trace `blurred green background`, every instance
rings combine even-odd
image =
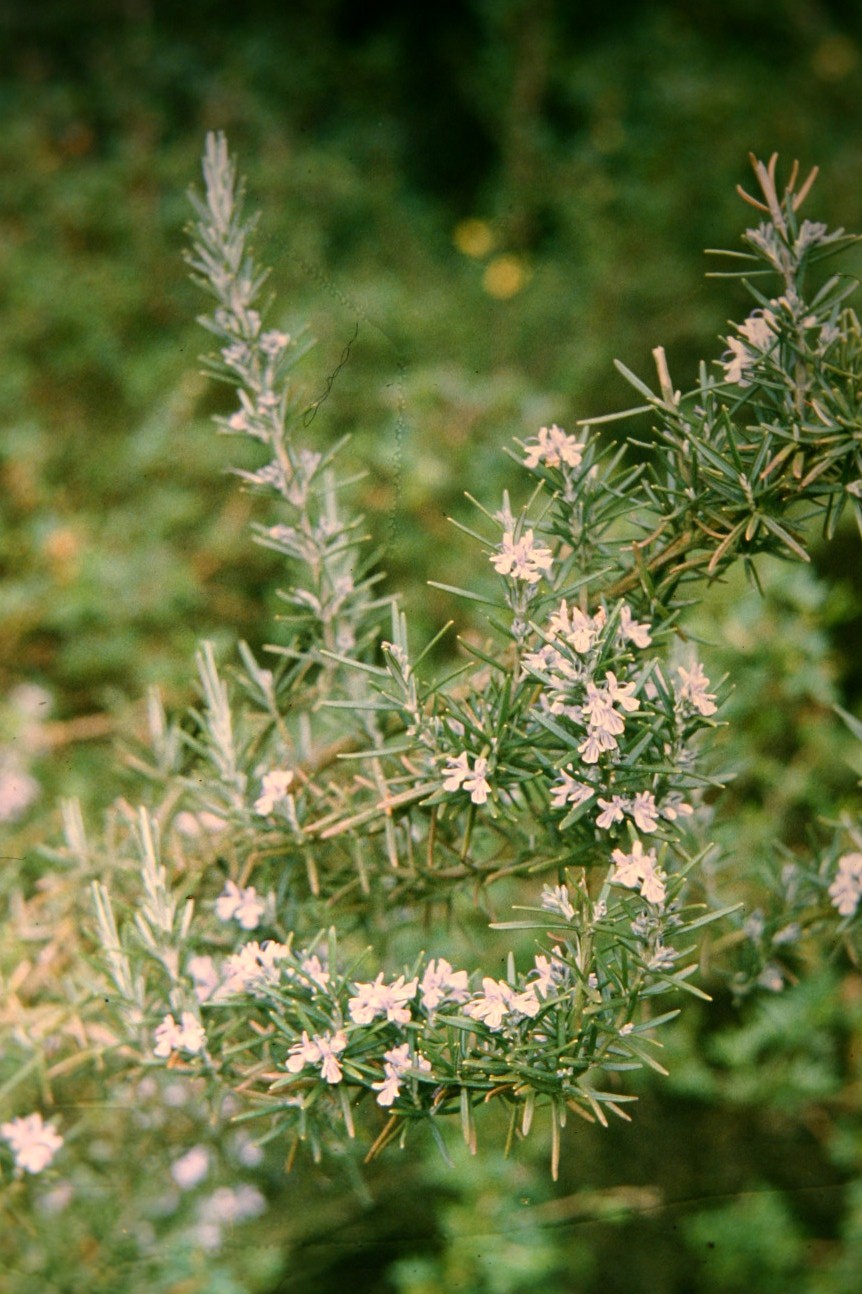
[[[140,732],[146,686],[158,681],[172,707],[192,699],[190,660],[197,640],[273,642],[278,565],[247,539],[254,506],[225,471],[246,449],[214,435],[210,415],[227,409],[225,394],[199,377],[199,299],[181,264],[188,184],[197,179],[204,132],[224,128],[263,214],[257,248],[274,267],[275,319],[292,330],[307,321],[320,344],[305,365],[309,401],[323,399],[307,434],[326,444],[350,432],[349,456],[368,473],[358,490],[393,590],[402,590],[417,641],[465,610],[425,583],[473,584],[474,555],[446,519],[469,516],[465,489],[496,508],[503,487],[523,488],[501,450],[551,419],[565,426],[634,402],[611,362],[616,355],[650,381],[652,346],[665,345],[675,383],[684,387],[746,299],[730,280],[705,280],[704,247],[734,246],[750,215],[733,190],[749,180],[748,151],[822,167],[808,215],[862,229],[862,14],[854,0],[568,3],[561,0],[464,0],[441,6],[323,0],[272,3],[4,0],[0,23],[0,778],[31,778],[21,812],[9,812],[5,891],[40,867],[30,850],[53,833],[57,795],[79,795],[91,817],[135,783],[117,764],[115,742]],[[732,976],[713,970],[714,1007],[689,1010],[672,1046],[670,1081],[645,1083],[634,1127],[569,1133],[559,1187],[551,1188],[540,1145],[508,1165],[494,1152],[446,1168],[429,1146],[387,1159],[361,1184],[349,1164],[285,1180],[276,1154],[257,1170],[269,1211],[217,1251],[187,1241],[188,1202],[157,1211],[165,1171],[163,1133],[126,1127],[122,1099],[106,1124],[106,1155],[79,1168],[72,1202],[50,1201],[24,1228],[8,1290],[256,1290],[519,1291],[796,1291],[856,1294],[862,1262],[860,984],[839,956],[793,987],[806,956],[782,952],[783,994],[734,994]],[[774,576],[766,604],[734,586],[716,598],[703,625],[715,644],[708,671],[733,670],[735,726],[722,755],[743,772],[716,827],[757,882],[774,834],[799,851],[818,817],[847,806],[860,770],[857,752],[830,707],[855,708],[862,692],[862,611],[857,536],[846,533],[804,575]],[[133,1136],[147,1170],[134,1171],[121,1147]]]

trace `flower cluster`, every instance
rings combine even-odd
[[[561,769],[558,774],[556,782],[551,786],[551,806],[557,809],[568,808],[577,808],[591,800],[595,794],[595,788],[572,777],[566,769]]]
[[[421,1005],[428,1013],[432,1012],[445,1001],[457,1003],[465,1001],[469,995],[467,970],[455,971],[449,962],[443,958],[430,960],[419,985]]]
[[[17,1170],[37,1175],[48,1166],[64,1143],[63,1137],[50,1125],[45,1123],[39,1111],[29,1115],[15,1118],[0,1125],[0,1134],[12,1150]]]
[[[155,1044],[153,1051],[155,1056],[161,1059],[166,1059],[174,1052],[184,1052],[191,1055],[196,1055],[204,1052],[207,1040],[205,1030],[194,1014],[189,1011],[183,1011],[180,1023],[175,1022],[173,1014],[168,1013],[154,1032]]]
[[[547,637],[549,641],[560,639],[579,655],[585,655],[593,648],[603,631],[607,621],[607,614],[603,606],[591,617],[576,606],[569,607],[566,599],[563,599],[558,608],[551,616],[547,628]]]
[[[550,571],[552,564],[552,553],[550,549],[537,543],[532,529],[528,529],[517,539],[513,530],[506,530],[497,552],[491,555],[490,560],[496,571],[501,575],[533,585],[539,582],[545,572]]]
[[[215,902],[215,912],[219,919],[224,922],[235,920],[244,930],[253,930],[257,928],[266,910],[266,905],[258,896],[255,886],[241,888],[231,880],[227,880],[224,889]]]
[[[196,955],[189,959],[186,970],[193,982],[195,995],[200,1003],[222,1001],[228,997],[246,993],[258,996],[267,988],[288,979],[301,986],[313,983],[324,990],[329,983],[330,975],[317,954],[302,950],[294,955],[287,945],[271,939],[261,944],[256,941],[249,941],[225,959],[219,969],[211,955]]]
[[[851,852],[842,856],[838,861],[836,877],[829,887],[828,892],[834,906],[842,917],[849,917],[854,915],[862,893],[862,852]]]
[[[275,769],[266,773],[263,777],[259,796],[255,802],[254,807],[255,812],[262,816],[270,816],[278,802],[285,798],[294,779],[294,774],[292,770],[285,770]]]
[[[262,945],[255,941],[248,942],[237,952],[226,959],[221,987],[222,992],[229,994],[252,991],[265,984],[273,984],[279,982],[281,969],[280,964],[289,954],[289,947],[271,939]]]
[[[613,850],[612,857],[615,865],[609,879],[611,883],[630,889],[639,889],[642,896],[647,902],[656,905],[662,905],[666,897],[666,878],[664,873],[657,865],[657,858],[655,848],[645,852],[641,840],[635,840],[629,854],[618,848]]]
[[[309,1038],[308,1033],[303,1029],[301,1040],[292,1046],[284,1067],[291,1073],[298,1074],[309,1065],[319,1068],[322,1077],[330,1085],[341,1083],[343,1072],[339,1057],[347,1045],[347,1036],[343,1030],[327,1033]]]
[[[641,833],[650,834],[656,831],[661,817],[670,823],[693,814],[693,806],[685,802],[677,792],[669,796],[659,805],[651,791],[641,791],[632,796],[613,794],[609,800],[598,796],[597,803],[602,810],[596,817],[596,826],[608,830],[613,824],[622,823],[627,815]]]
[[[564,884],[552,886],[544,885],[541,898],[541,905],[546,910],[563,916],[565,920],[570,922],[574,919],[575,911],[570,899],[568,887]]]
[[[419,1053],[411,1054],[410,1043],[404,1043],[386,1051],[384,1055],[384,1078],[371,1084],[372,1089],[378,1092],[377,1104],[383,1107],[390,1107],[399,1096],[405,1076],[412,1071],[426,1074],[431,1071],[431,1063]]]
[[[537,954],[534,959],[534,967],[528,977],[535,977],[531,986],[541,998],[548,999],[551,995],[556,994],[569,978],[569,969],[562,955],[562,950],[559,945],[555,945],[550,957],[543,954]]]
[[[535,469],[540,463],[548,467],[559,467],[562,463],[574,469],[581,465],[586,444],[567,434],[555,424],[550,427],[541,427],[535,440],[524,445],[526,452],[523,462],[528,469]]]
[[[443,789],[448,792],[455,792],[463,789],[469,792],[471,801],[475,804],[481,805],[487,802],[492,787],[487,779],[488,759],[484,756],[476,756],[471,770],[468,752],[463,751],[457,756],[447,756],[447,765],[444,771],[445,775]]]
[[[193,1231],[194,1238],[204,1251],[211,1252],[218,1249],[223,1243],[223,1231],[225,1227],[232,1227],[248,1219],[259,1217],[265,1212],[267,1206],[265,1198],[258,1188],[246,1181],[236,1187],[224,1186],[218,1188],[199,1203],[196,1224]]]
[[[579,679],[577,669],[562,657],[558,660],[531,654],[524,662],[528,669],[537,671],[543,666],[542,673],[550,683],[549,692],[543,693],[542,700],[552,716],[562,716],[586,730],[586,734],[576,746],[584,764],[595,765],[603,754],[616,751],[619,746],[619,738],[625,731],[625,715],[636,713],[640,708],[636,682],[622,682],[614,671],[605,671],[603,680],[597,683],[582,671]],[[564,799],[569,799],[577,789],[567,784]]]
[[[640,703],[635,694],[635,683],[619,683],[614,671],[607,671],[603,685],[596,685],[592,680],[586,683],[586,699],[579,712],[586,720],[587,735],[577,748],[585,764],[595,764],[603,753],[618,750],[618,737],[625,731],[625,722],[622,714],[614,707],[618,705],[623,712],[632,713],[640,709]],[[566,708],[561,701],[550,706],[553,714],[555,704],[559,706],[559,712],[565,712]],[[569,717],[575,717],[569,710]]]
[[[467,971],[455,971],[447,960],[439,958],[428,961],[420,982],[418,975],[408,980],[403,974],[387,984],[382,971],[372,982],[355,982],[347,1003],[347,1010],[351,1023],[347,1030],[338,1028],[309,1036],[308,1030],[303,1030],[300,1039],[291,1045],[285,1065],[288,1072],[296,1074],[309,1067],[315,1067],[327,1083],[334,1086],[342,1082],[344,1075],[342,1056],[347,1050],[356,1030],[380,1020],[399,1029],[412,1022],[411,1005],[418,993],[422,1007],[430,1017],[444,1003],[463,1003],[469,996]],[[431,1062],[407,1042],[401,1042],[384,1051],[383,1078],[370,1084],[380,1107],[389,1107],[396,1101],[407,1076],[431,1075]],[[328,986],[328,977],[324,983],[317,978],[314,987],[324,994]],[[327,1000],[331,1011],[334,1006],[331,998]]]
[[[770,309],[760,309],[751,313],[743,324],[736,326],[740,337],[728,337],[729,358],[724,360],[725,382],[745,388],[751,384],[744,374],[754,367],[761,355],[767,353],[777,341],[777,323],[775,314]]]
[[[354,984],[355,994],[350,1000],[348,1006],[351,1019],[358,1024],[367,1024],[379,1016],[383,1016],[387,1021],[402,1024],[409,1022],[411,1015],[407,1003],[415,997],[419,979],[415,977],[407,982],[403,974],[390,984],[385,984],[382,971],[372,983],[358,983]]]
[[[470,999],[463,1008],[464,1014],[483,1023],[493,1032],[499,1031],[507,1021],[517,1022],[522,1019],[535,1017],[542,1007],[534,985],[520,992],[506,981],[485,976],[482,981],[482,993]]]
[[[682,666],[676,667],[680,682],[676,690],[679,701],[691,710],[705,717],[713,715],[716,711],[715,694],[708,692],[709,680],[705,674],[702,665],[696,661],[689,670]]]

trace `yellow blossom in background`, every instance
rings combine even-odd
[[[512,254],[503,254],[492,259],[486,268],[482,280],[485,291],[491,296],[500,300],[509,299],[517,294],[525,285],[528,278],[527,267],[521,258]]]
[[[453,233],[453,241],[457,249],[465,255],[478,259],[487,255],[493,250],[495,243],[495,235],[491,226],[487,221],[477,218],[469,218],[459,222],[455,227]]]
[[[827,37],[815,48],[811,60],[812,70],[817,77],[825,81],[834,82],[842,80],[856,70],[859,65],[859,47],[848,35],[836,34]]]

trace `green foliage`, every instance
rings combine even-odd
[[[707,1210],[691,1220],[684,1230],[703,1289],[720,1291],[732,1294],[756,1288],[768,1294],[785,1290],[792,1284],[796,1287],[805,1250],[804,1242],[797,1230],[794,1218],[781,1198],[768,1190],[755,1185],[737,1200],[718,1208]]]

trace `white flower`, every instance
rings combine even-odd
[[[839,860],[836,877],[828,891],[833,904],[841,917],[848,917],[854,914],[862,893],[862,853],[854,852],[843,855]]]
[[[681,685],[677,687],[677,694],[680,700],[686,703],[695,711],[704,716],[709,716],[716,713],[715,694],[710,694],[706,690],[709,685],[709,680],[705,674],[702,665],[696,660],[689,671],[682,666],[676,667],[681,680]]]
[[[594,683],[590,682],[586,684],[587,699],[582,708],[583,714],[587,717],[590,732],[615,737],[624,733],[625,725],[622,716],[614,710],[610,694],[608,688],[598,688]]]
[[[272,357],[278,356],[290,344],[290,335],[286,333],[276,330],[270,330],[261,336],[259,342],[260,350],[266,355]]]
[[[666,881],[663,873],[658,868],[645,868],[641,883],[641,894],[646,901],[658,907],[664,903],[666,895]]]
[[[41,788],[36,779],[24,769],[14,767],[0,768],[0,822],[13,822],[23,815],[39,795]]]
[[[294,773],[290,770],[275,769],[268,772],[263,776],[260,794],[254,805],[255,812],[263,816],[267,816],[272,813],[277,802],[285,797],[294,778]]]
[[[640,709],[639,700],[634,695],[636,688],[635,683],[618,683],[615,673],[608,670],[605,675],[607,696],[612,705],[619,705],[627,712],[634,712]]]
[[[410,1008],[405,1004],[415,996],[419,980],[416,976],[406,984],[403,974],[389,985],[383,984],[383,972],[380,973],[374,982],[354,983],[355,995],[349,1000],[348,1007],[351,1018],[356,1024],[367,1024],[379,1015],[385,1015],[387,1021],[404,1024],[411,1020]]]
[[[645,833],[650,833],[656,830],[658,823],[658,812],[654,796],[648,790],[636,794],[630,802],[628,810],[639,830]]]
[[[563,637],[575,651],[581,654],[588,652],[599,636],[606,622],[606,615],[604,608],[600,608],[592,618],[576,607],[568,608],[566,600],[562,599],[559,609],[550,618],[548,626],[549,635]]]
[[[168,1058],[173,1051],[184,1051],[191,1054],[198,1054],[205,1050],[206,1042],[206,1032],[192,1012],[184,1011],[181,1017],[181,1023],[177,1024],[172,1014],[168,1013],[154,1032],[156,1043],[153,1050],[155,1055],[162,1059]]]
[[[776,322],[775,315],[768,309],[754,311],[737,329],[747,342],[757,350],[766,351],[774,344],[776,337],[774,329]]]
[[[330,980],[330,975],[317,955],[299,953],[301,970],[320,988],[326,990]]]
[[[64,1139],[54,1128],[44,1123],[41,1113],[36,1112],[26,1116],[19,1117],[0,1125],[0,1134],[9,1145],[14,1156],[16,1169],[32,1174],[37,1174],[50,1164],[58,1150],[62,1147]]]
[[[642,877],[643,847],[640,841],[636,841],[631,854],[626,854],[622,849],[614,849],[612,857],[616,865],[611,877],[612,883],[618,884],[628,888],[638,888]]]
[[[240,992],[262,988],[269,984],[277,984],[280,978],[279,962],[289,955],[289,947],[276,941],[270,940],[261,945],[256,941],[251,941],[229,957],[225,964],[225,990],[229,992]]]
[[[571,921],[575,915],[575,910],[569,898],[567,886],[563,884],[552,887],[548,885],[544,885],[541,897],[541,904],[544,909],[562,915],[567,921]]]
[[[722,360],[725,373],[725,381],[729,384],[737,385],[744,388],[751,384],[743,375],[755,362],[755,357],[738,338],[728,337],[729,357]]]
[[[666,880],[664,874],[656,865],[656,851],[652,849],[645,853],[641,842],[636,840],[629,855],[620,849],[615,849],[612,854],[615,866],[610,877],[610,882],[631,889],[639,888],[642,895],[648,902],[658,905],[664,902],[666,891]]]
[[[336,1084],[342,1080],[342,1070],[337,1056],[346,1046],[346,1036],[343,1032],[339,1032],[334,1035],[325,1035],[317,1039],[321,1060],[321,1076],[330,1084]]]
[[[208,1000],[216,993],[221,983],[221,978],[212,957],[208,955],[198,955],[189,959],[186,969],[193,981],[195,994],[199,1002],[204,1002]]]
[[[647,648],[652,642],[649,626],[643,622],[636,622],[633,618],[627,603],[623,602],[620,607],[618,630],[620,637],[625,641],[629,641],[639,648]]]
[[[483,1021],[491,1031],[495,1032],[500,1029],[506,1016],[510,1014],[519,1014],[532,1018],[540,1011],[541,1005],[532,984],[518,994],[506,981],[496,981],[489,977],[483,977],[483,994],[478,996],[465,1005],[464,1013],[472,1018]]]
[[[677,951],[659,943],[655,948],[653,953],[648,963],[648,969],[653,970],[665,970],[671,968],[678,955]]]
[[[533,986],[534,990],[543,998],[548,996],[556,988],[556,978],[552,960],[541,954],[535,956],[535,967],[534,972],[536,976]]]
[[[310,1039],[306,1030],[303,1030],[301,1040],[291,1046],[288,1058],[285,1063],[286,1069],[292,1073],[299,1073],[306,1065],[318,1063],[320,1059],[320,1051],[317,1044],[317,1038]]]
[[[244,343],[237,341],[222,349],[221,353],[223,360],[226,365],[235,369],[240,370],[245,366],[251,356],[248,348]]]
[[[243,929],[252,930],[258,926],[265,911],[265,904],[257,895],[255,887],[251,886],[240,889],[235,882],[228,880],[222,893],[215,901],[216,915],[223,921],[236,920]]]
[[[532,470],[541,462],[550,467],[557,467],[564,463],[573,468],[580,466],[586,446],[585,442],[578,442],[574,436],[567,434],[555,424],[550,427],[540,427],[536,440],[525,444],[526,455],[523,464]]]
[[[335,1033],[327,1033],[310,1038],[304,1029],[301,1041],[291,1047],[285,1066],[290,1073],[298,1073],[308,1065],[320,1067],[321,1076],[331,1085],[339,1083],[344,1075],[338,1057],[347,1045],[347,1036],[341,1029]]]
[[[585,763],[595,765],[603,752],[617,748],[617,743],[613,736],[603,731],[590,730],[584,740],[579,744],[577,748]]]
[[[256,942],[246,944],[226,959],[224,966],[225,975],[224,988],[227,993],[243,993],[261,979],[261,967],[257,955],[260,946]]]
[[[210,1166],[210,1155],[206,1147],[198,1145],[193,1147],[172,1164],[170,1171],[174,1181],[181,1190],[190,1190],[200,1184],[208,1174]]]
[[[557,782],[551,789],[551,803],[553,808],[561,809],[568,805],[577,807],[591,799],[594,794],[593,788],[587,784],[576,780],[564,770],[559,770]]]
[[[513,530],[507,530],[497,552],[491,555],[490,560],[499,574],[534,584],[540,580],[543,571],[549,570],[552,564],[552,554],[550,549],[534,543],[533,529],[529,529],[516,541]]]
[[[431,1063],[418,1052],[411,1056],[409,1043],[405,1043],[384,1053],[384,1079],[371,1085],[374,1090],[378,1091],[377,1103],[382,1107],[391,1106],[399,1094],[404,1075],[411,1070],[427,1073],[431,1071]]]
[[[596,826],[603,829],[607,829],[615,823],[623,821],[624,811],[628,802],[625,797],[614,795],[610,801],[598,797],[598,803],[603,811],[596,817]]]
[[[534,1018],[542,1007],[536,994],[536,987],[531,984],[522,992],[513,994],[510,1004],[512,1011],[522,1014],[530,1018]]]
[[[483,977],[483,994],[469,1002],[464,1009],[464,1013],[472,1018],[484,1021],[491,1031],[499,1031],[505,1017],[509,1012],[514,993],[510,985],[504,981],[496,981],[489,977]]]
[[[243,1167],[254,1168],[260,1165],[264,1158],[264,1149],[247,1134],[241,1131],[236,1134],[233,1142],[232,1151],[237,1160]]]
[[[222,1242],[222,1232],[218,1224],[214,1222],[200,1221],[194,1228],[192,1234],[197,1245],[205,1252],[212,1252],[218,1249]]]
[[[20,715],[27,719],[40,722],[46,719],[53,702],[52,694],[40,685],[30,682],[23,682],[13,687],[8,693],[7,700]]]
[[[373,1090],[378,1091],[377,1102],[381,1107],[390,1107],[400,1094],[402,1079],[400,1073],[387,1064],[384,1068],[385,1078],[371,1084]]]
[[[266,1201],[259,1189],[248,1183],[243,1183],[238,1188],[220,1187],[206,1200],[202,1202],[199,1212],[203,1221],[216,1228],[221,1224],[233,1224],[261,1215],[266,1209]]]
[[[794,241],[794,251],[798,256],[809,247],[822,242],[830,242],[843,234],[843,229],[835,231],[831,236],[827,237],[828,227],[823,222],[815,222],[805,219],[801,224],[798,236]]]
[[[567,975],[567,967],[560,957],[561,949],[556,945],[553,950],[553,954],[550,958],[542,954],[536,954],[534,961],[535,968],[533,973],[537,977],[531,987],[543,998],[548,997],[551,993],[556,991],[558,985]]]
[[[776,932],[771,939],[774,946],[780,946],[795,942],[801,938],[802,932],[802,928],[798,922],[791,922]]]
[[[68,1207],[74,1197],[74,1187],[70,1181],[61,1181],[39,1197],[38,1204],[40,1211],[54,1215],[61,1213]]]
[[[476,805],[486,804],[491,787],[485,775],[487,771],[488,761],[486,757],[480,756],[475,758],[473,769],[469,767],[469,758],[467,752],[462,752],[458,757],[447,756],[447,766],[444,771],[443,789],[448,792],[454,792],[461,789],[470,792],[471,801]]]
[[[523,654],[522,662],[525,672],[531,671],[542,674],[551,675],[557,675],[562,674],[570,679],[577,678],[576,668],[550,643],[545,643],[536,651]]]
[[[457,757],[451,756],[447,757],[447,767],[444,771],[446,776],[443,785],[443,789],[450,793],[459,790],[464,780],[471,775],[468,753],[463,751]]]
[[[681,794],[674,793],[666,798],[661,807],[660,812],[661,816],[667,820],[672,822],[677,820],[677,818],[692,815],[694,811],[693,806],[683,801]]]
[[[419,987],[422,1008],[430,1012],[434,1010],[446,999],[457,1002],[463,1002],[469,995],[468,982],[468,975],[466,970],[455,971],[447,960],[441,958],[429,961]]]
[[[471,801],[475,804],[480,805],[486,803],[491,787],[485,776],[488,762],[487,758],[480,756],[475,759],[473,773],[463,781],[463,789],[470,792]]]
[[[261,323],[261,317],[258,311],[253,309],[245,309],[240,307],[237,312],[241,324],[244,324],[245,329],[254,336],[260,331]]]
[[[769,963],[763,969],[757,979],[757,984],[768,991],[775,993],[780,992],[784,987],[784,978],[781,971],[776,965]]]
[[[175,829],[182,835],[188,838],[196,838],[202,833],[215,834],[219,833],[227,828],[228,822],[223,817],[206,810],[195,813],[185,810],[177,814],[173,824]]]

